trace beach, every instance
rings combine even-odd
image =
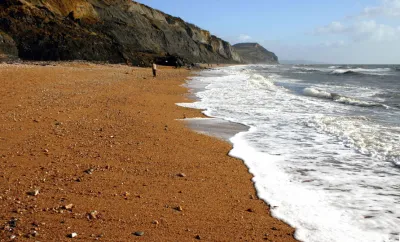
[[[183,69],[159,67],[157,78],[153,78],[149,68],[139,68],[122,65],[113,65],[72,62],[68,63],[48,63],[0,64],[0,191],[0,240],[22,240],[32,237],[38,241],[98,240],[109,241],[294,241],[294,229],[272,217],[268,206],[257,197],[252,178],[242,161],[227,155],[232,147],[230,143],[221,139],[194,132],[179,120],[187,118],[204,117],[200,110],[181,107],[175,103],[190,102],[187,88],[182,86],[193,72]]]

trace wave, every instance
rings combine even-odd
[[[348,69],[336,68],[336,69],[330,72],[330,74],[339,75],[390,75],[389,73],[393,70],[390,68],[376,68],[370,69],[360,68]],[[331,68],[329,69],[333,69],[335,68]]]
[[[298,70],[298,71],[307,72],[318,72],[322,70],[314,68],[302,67],[298,66],[294,66],[291,68]]]
[[[400,133],[400,129],[394,128],[384,127],[378,124],[376,124],[370,119],[364,116],[347,116],[343,117],[337,116],[316,115],[313,119],[309,121],[306,125],[311,127],[315,127],[333,135],[342,140],[344,145],[347,147],[353,148],[362,154],[377,158],[391,163],[396,166],[400,166],[400,147],[397,138]]]
[[[253,87],[265,89],[273,91],[274,89],[275,91],[277,87],[271,79],[273,78],[272,74],[268,79],[261,75],[257,74],[252,74],[247,80],[247,86],[251,86]]]
[[[330,73],[330,74],[339,75],[362,75],[365,73],[361,73],[353,70],[341,69],[337,69],[331,72]]]
[[[387,109],[388,107],[386,105],[374,102],[364,101],[355,98],[339,95],[341,94],[332,93],[321,90],[314,88],[306,88],[304,89],[303,90],[303,94],[307,96],[325,99],[331,100],[342,104],[357,106],[364,107],[382,107]]]
[[[332,94],[333,93],[326,92],[318,89],[312,88],[306,88],[302,90],[304,95],[313,97],[329,99],[333,99]]]
[[[352,69],[352,70],[357,72],[376,73],[380,73],[389,72],[393,70],[390,68],[375,68],[371,69],[359,68],[355,68],[357,69]]]
[[[366,107],[382,107],[386,109],[389,107],[383,104],[372,102],[363,101],[356,99],[344,96],[337,95],[337,97],[333,99],[335,102],[339,102],[339,103],[351,105],[355,106]]]

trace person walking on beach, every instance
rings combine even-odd
[[[155,63],[156,62],[152,62],[152,68],[153,78],[155,78],[156,77],[157,67]]]

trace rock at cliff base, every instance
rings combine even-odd
[[[10,36],[1,31],[0,32],[0,61],[3,61],[14,60],[18,59],[18,50],[14,41]]]

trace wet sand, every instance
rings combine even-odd
[[[249,128],[247,126],[217,118],[194,118],[190,119],[186,119],[180,120],[187,124],[187,126],[199,133],[209,135],[227,141],[236,134],[240,132],[248,131]]]
[[[69,241],[68,235],[78,235],[71,240],[88,241],[94,240],[107,241],[231,241],[293,241],[293,228],[270,216],[268,205],[257,199],[250,175],[241,160],[226,156],[232,146],[225,141],[194,132],[176,119],[203,117],[200,111],[181,107],[174,104],[187,101],[187,88],[181,87],[191,72],[181,69],[159,68],[157,78],[153,79],[150,69],[129,67],[122,65],[101,65],[85,63],[58,63],[54,65],[14,64],[0,64],[0,194],[0,241],[7,241],[14,237],[17,241],[29,239],[36,241]]]

